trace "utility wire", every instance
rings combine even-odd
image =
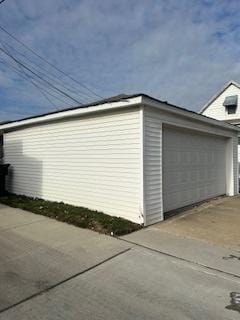
[[[1,4],[6,0],[1,0],[0,3]]]
[[[70,79],[94,95],[99,98],[103,99],[105,98],[101,96],[96,93],[91,89],[86,86],[79,81],[74,78],[67,73],[63,71],[50,62],[46,59],[40,55],[34,50],[31,48],[8,31],[2,26],[0,24],[0,29],[16,41],[27,49],[40,59],[56,70]]]
[[[38,90],[44,97],[52,106],[56,107],[56,106],[51,100],[34,81],[32,78],[29,78],[29,81],[33,84],[31,85],[35,86]],[[28,78],[28,76],[25,71],[26,70],[22,70],[23,74],[27,77],[25,78]]]
[[[67,97],[73,101],[81,105],[83,103],[79,101],[71,96],[67,93],[58,88],[42,77],[37,74],[37,73],[33,71],[23,63],[9,53],[5,50],[2,48],[0,48],[0,50],[13,60],[19,65],[23,67],[23,68],[27,70],[31,73],[33,74],[44,82],[46,82],[49,86],[53,88],[57,91],[61,93],[63,95]]]
[[[29,80],[32,84],[33,85],[37,88],[40,92],[50,103],[51,104],[55,107],[57,106],[49,99],[49,98],[39,86],[35,83],[33,79],[26,77],[24,77],[22,73],[21,74],[19,70],[19,74],[26,80]],[[0,63],[5,64],[4,61],[0,60]],[[14,71],[17,72],[17,70]]]
[[[6,41],[0,40],[1,44],[2,43],[9,48],[14,51],[18,54],[25,58],[25,59],[31,63],[31,65],[34,65],[41,70],[42,70],[46,73],[43,74],[50,79],[61,85],[66,89],[77,95],[79,94],[83,95],[88,99],[92,99],[93,97],[87,93],[79,91],[80,90],[75,87],[74,86],[75,90],[66,86],[66,84],[59,78],[48,70],[34,62],[28,57],[24,54],[15,48],[5,42]],[[41,72],[36,69],[36,68],[34,69],[38,71],[39,72]],[[51,76],[48,75],[50,74]]]
[[[38,81],[42,81],[41,80],[33,78],[33,76],[31,76],[26,72],[24,72],[26,70],[22,70],[22,68],[20,65],[21,70],[16,67],[16,66],[5,60],[1,62],[3,63],[9,67],[13,70],[18,74],[21,76],[22,76],[23,71],[24,73],[23,79],[24,77],[25,81],[27,77],[28,82],[30,79],[34,79],[36,84],[36,82],[37,82],[39,86],[39,83],[44,86],[46,84]],[[48,91],[49,90],[53,91],[55,93],[59,94],[56,90],[48,87],[42,87],[38,86],[43,90],[49,95],[53,97],[61,102],[63,102],[66,107],[67,102],[62,98],[70,100],[69,99],[68,97],[62,96],[60,93],[60,97],[53,94]],[[4,47],[7,52],[9,53],[9,51]],[[16,63],[15,60],[14,63]],[[18,63],[17,66],[19,66]],[[72,107],[72,105],[69,106]],[[0,42],[1,44],[1,40]]]
[[[11,69],[25,80],[30,81],[30,79],[35,80],[35,84],[36,83],[36,79],[32,78],[29,74],[25,73],[25,76],[22,71],[21,71],[17,68],[5,60],[0,60],[0,62],[6,66]],[[44,87],[40,87],[38,82],[39,89],[40,88],[44,91],[49,95],[53,97],[61,102],[63,102],[66,107],[73,107],[73,105],[65,105],[68,103],[62,98],[68,99],[66,98],[61,96],[61,98],[55,95],[48,91],[49,90],[53,90]],[[55,91],[54,92],[55,94]]]
[[[17,68],[5,60],[0,60],[0,63],[4,64],[6,66],[11,69],[16,73],[22,77],[25,81],[29,81],[33,80],[35,83],[35,86],[38,86],[39,90],[45,91],[44,92],[48,95],[49,95],[58,100],[66,105],[67,102],[55,95],[51,93],[44,88],[40,87],[39,84],[36,83],[36,79],[35,82],[34,79],[25,72],[24,74]],[[69,107],[73,107],[72,105],[68,106]]]
[[[34,80],[30,78],[29,80],[30,80],[33,85],[34,86],[35,86],[44,97],[53,107],[56,107],[56,104],[53,103],[51,99],[46,95],[48,94],[44,94],[46,93],[36,84]]]
[[[48,80],[52,81],[59,86],[59,85],[70,92],[75,95],[77,95],[80,93],[74,90],[73,90],[65,85],[64,82],[55,76],[49,76],[49,71],[42,67],[38,65],[31,60],[24,54],[20,52],[16,49],[2,40],[0,40],[0,42],[5,50],[9,52],[9,48],[14,51],[18,54],[25,58],[25,59],[31,63],[31,65],[24,63],[29,67],[30,67],[44,77],[50,79]],[[86,96],[84,97],[79,97],[82,99],[87,99],[91,98],[92,100],[92,97],[90,97],[84,93],[82,93],[80,94]],[[42,73],[44,72],[37,70],[39,69],[45,71],[45,73]]]
[[[22,66],[21,68],[24,75],[26,75],[26,76],[35,88],[39,89],[38,90],[49,103],[54,107],[56,107],[56,106],[52,101],[45,93],[38,85],[39,84],[35,83],[34,79],[33,79],[30,77],[27,76],[29,75],[25,72],[26,71],[22,69]]]

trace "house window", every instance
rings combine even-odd
[[[228,114],[235,114],[236,112],[238,101],[238,96],[236,95],[232,96],[229,96],[225,97],[225,99],[223,103],[223,107],[224,105]]]
[[[235,114],[236,112],[236,107],[234,104],[233,106],[231,105],[226,107],[228,115],[229,114]]]

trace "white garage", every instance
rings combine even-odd
[[[239,128],[160,101],[143,94],[118,96],[89,105],[73,108],[2,124],[0,128],[4,133],[4,161],[11,164],[7,185],[9,192],[55,201],[59,201],[104,212],[110,215],[119,216],[140,224],[148,225],[163,220],[166,213],[175,209],[223,194],[232,196],[238,193],[238,161],[237,152]]]

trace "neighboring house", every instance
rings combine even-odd
[[[240,84],[234,81],[230,81],[215,95],[210,99],[200,111],[200,114],[222,121],[230,123],[236,125],[240,127]],[[238,150],[238,156],[240,161],[240,144]]]
[[[240,125],[240,84],[234,81],[230,81],[215,95],[208,101],[200,111],[200,114],[219,120],[227,122],[236,125]]]
[[[4,143],[5,163],[11,163],[11,170],[7,180],[7,187],[10,192],[87,207],[147,225],[163,220],[166,213],[175,209],[223,194],[232,196],[238,193],[238,175],[237,142],[239,128],[163,102],[143,94],[119,96],[87,105],[24,119],[0,125],[0,130],[4,131]]]

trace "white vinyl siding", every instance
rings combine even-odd
[[[163,219],[162,212],[162,163],[161,159],[162,129],[162,122],[158,118],[154,117],[153,113],[149,112],[148,108],[145,108],[144,119],[145,128],[144,137],[144,164],[145,200],[146,220],[146,224],[152,224]]]
[[[240,167],[240,149],[239,138],[238,140],[238,153],[239,165]],[[239,173],[240,173],[240,172],[239,171]]]
[[[233,167],[234,177],[233,175],[234,183],[234,194],[240,193],[239,192],[240,187],[239,180],[240,182],[239,175],[239,159],[240,161],[239,152],[238,138],[236,135],[233,139]]]
[[[162,141],[163,137],[162,132],[162,128],[164,124],[172,125],[181,128],[193,130],[200,133],[202,132],[232,139],[233,145],[233,172],[234,186],[231,195],[238,193],[238,183],[237,179],[238,175],[237,156],[237,132],[211,126],[200,121],[192,121],[192,120],[182,116],[177,116],[171,113],[145,106],[144,113],[144,121],[145,125],[144,136],[144,166],[145,196],[146,218],[146,225],[151,224],[163,220],[163,180],[162,169],[163,171],[162,162]]]
[[[120,216],[138,223],[143,223],[143,218],[140,213],[140,205],[139,201],[140,187],[140,115],[138,107],[128,110],[104,113],[97,115],[85,116],[77,119],[65,120],[40,125],[5,133],[4,142],[5,162],[11,164],[11,168],[7,183],[10,192],[55,201],[61,201],[71,204],[101,211],[111,215]]]
[[[203,115],[222,121],[228,122],[234,124],[235,124],[239,123],[240,115],[240,88],[233,84],[231,84],[215,99],[214,99],[202,113]],[[238,98],[238,105],[235,113],[233,114],[228,114],[226,109],[223,105],[224,100],[228,96],[232,96],[237,94]],[[238,166],[239,168],[235,168],[234,170],[239,172],[240,164],[240,146],[238,146]],[[239,177],[235,182],[235,189],[239,190],[239,179],[240,181]],[[235,151],[234,157],[236,157],[236,143],[235,141],[233,148],[234,146],[234,153]]]
[[[230,85],[230,86],[226,88],[227,89],[215,99],[202,113],[203,115],[219,120],[223,120],[228,121],[231,123],[232,120],[236,119],[240,119],[240,89],[233,84]],[[226,107],[222,105],[224,101],[227,96],[232,96],[234,95],[238,95],[238,105],[236,111],[236,113],[232,114],[228,114]]]

